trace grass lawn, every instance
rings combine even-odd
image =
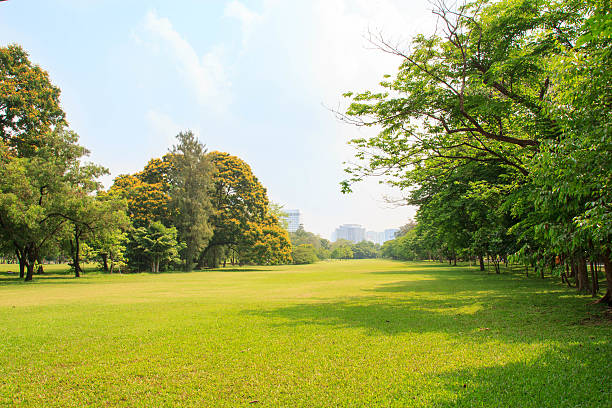
[[[378,260],[323,262],[306,266],[249,267],[206,272],[117,275],[90,273],[78,280],[47,267],[47,274],[26,285],[5,270],[17,267],[3,265],[0,274],[0,406],[160,406],[373,407],[491,406],[508,407],[612,407],[612,327],[601,306],[550,279],[526,278],[512,274],[488,275],[468,267],[452,267],[435,263],[406,263]]]

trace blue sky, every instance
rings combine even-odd
[[[381,30],[388,39],[406,42],[416,33],[431,31],[435,23],[425,0],[270,0],[248,1],[227,0],[135,1],[95,0],[10,0],[0,4],[0,45],[19,43],[30,53],[30,59],[48,71],[53,82],[62,89],[62,104],[72,128],[81,136],[81,143],[92,151],[90,160],[110,168],[111,176],[103,180],[108,187],[116,175],[140,170],[150,158],[162,156],[173,143],[174,134],[190,128],[210,150],[226,151],[244,159],[267,189],[270,199],[290,209],[301,209],[305,228],[326,237],[341,223],[362,223],[369,231],[402,226],[414,213],[414,209],[386,204],[383,197],[401,197],[401,192],[381,185],[374,179],[356,186],[354,194],[342,195],[338,184],[343,178],[343,161],[351,160],[353,152],[346,142],[353,137],[362,137],[372,132],[340,123],[326,107],[346,107],[342,92],[373,89],[386,73],[393,74],[402,60],[369,48],[364,36],[368,30]]]

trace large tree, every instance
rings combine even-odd
[[[170,203],[173,213],[172,224],[177,228],[179,241],[184,243],[185,247],[181,252],[185,270],[191,270],[195,264],[200,253],[207,245],[213,233],[209,219],[213,211],[211,200],[212,179],[214,169],[207,155],[207,151],[191,131],[179,133],[176,137],[178,143],[172,147],[169,157],[170,163],[168,177],[168,182],[170,186]]]
[[[247,163],[235,156],[220,152],[210,152],[209,157],[215,168],[213,180],[212,200],[214,211],[211,221],[214,228],[214,234],[204,254],[205,255],[216,247],[227,247],[237,252],[242,262],[267,263],[282,263],[290,261],[291,249],[287,232],[279,224],[278,220],[270,210],[269,202],[266,190],[252,172],[250,167]]]

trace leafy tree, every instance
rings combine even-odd
[[[316,255],[315,249],[312,245],[308,244],[301,244],[293,248],[292,254],[293,264],[309,264],[317,262],[318,259]]]
[[[151,272],[156,273],[160,272],[160,265],[165,265],[169,263],[180,261],[179,252],[184,248],[184,244],[177,242],[177,229],[174,227],[165,227],[162,223],[157,221],[150,224],[147,228],[143,227],[135,229],[132,235],[133,240],[137,243],[137,247],[150,262]]]
[[[32,280],[35,263],[54,247],[58,234],[65,230],[66,225],[70,220],[70,209],[74,203],[73,196],[83,184],[96,183],[91,179],[96,173],[96,166],[82,166],[79,160],[88,151],[76,144],[78,137],[75,133],[58,127],[44,137],[44,143],[37,148],[36,154],[28,157],[4,157],[0,164],[3,176],[0,180],[0,234],[3,242],[11,242],[21,265],[19,270],[27,269],[25,280]]]
[[[269,211],[270,215],[277,219],[280,226],[286,230],[288,229],[288,213],[283,210],[283,205],[278,204],[270,201],[269,206]]]
[[[289,235],[291,242],[294,247],[301,245],[311,245],[315,250],[318,259],[328,259],[330,256],[330,252],[331,244],[328,240],[317,235],[313,233],[307,231],[301,226],[294,232],[289,233]]]
[[[139,227],[146,226],[155,221],[162,222],[169,226],[171,217],[169,187],[160,183],[149,183],[142,180],[138,175],[121,175],[117,177],[111,187],[110,192],[127,200],[127,212],[135,227]]]
[[[363,241],[356,244],[352,245],[353,257],[355,259],[366,259],[377,258],[379,255],[379,245],[373,243],[369,241]]]
[[[50,82],[48,74],[38,66],[31,63],[26,52],[19,45],[10,45],[6,47],[0,47],[0,139],[4,147],[4,153],[12,156],[29,157],[37,154],[37,150],[47,143],[45,139],[56,127],[66,126],[65,115],[59,104],[60,90]]]
[[[278,220],[270,211],[269,203],[265,189],[252,172],[249,165],[237,157],[221,152],[210,152],[209,157],[214,166],[215,170],[213,178],[212,203],[215,210],[211,218],[211,222],[214,228],[214,234],[208,246],[201,256],[206,257],[208,253],[218,246],[224,246],[232,248],[239,256],[241,262],[268,263],[281,263],[290,261],[291,249],[287,232],[279,226]]]
[[[333,259],[353,259],[353,252],[350,245],[344,245],[336,246],[331,252],[330,257]]]
[[[212,183],[213,168],[209,159],[206,154],[206,149],[190,131],[177,134],[177,144],[172,147],[169,159],[170,163],[168,179],[170,187],[171,206],[173,210],[173,225],[177,228],[179,241],[186,243],[181,254],[185,271],[192,269],[200,253],[207,245],[213,233],[209,218],[213,213],[210,194]]]
[[[120,234],[120,231],[127,229],[129,220],[125,212],[126,205],[124,200],[119,199],[115,196],[103,194],[95,197],[90,195],[86,189],[72,190],[70,195],[67,199],[66,209],[62,215],[71,225],[71,232],[66,239],[72,261],[72,266],[75,272],[75,276],[79,277],[82,270],[80,265],[81,245],[83,240],[89,241],[94,240],[99,236],[108,243],[106,255],[111,255],[111,262],[120,255],[118,247],[111,245],[107,237]]]

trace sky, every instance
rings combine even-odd
[[[355,161],[353,150],[346,141],[375,134],[376,130],[359,128],[340,122],[330,110],[347,108],[349,102],[341,95],[347,91],[375,90],[385,74],[394,74],[402,59],[374,49],[366,40],[367,32],[381,32],[387,38],[407,47],[414,34],[431,32],[436,25],[427,0],[132,0],[10,0],[0,3],[0,47],[16,42],[30,54],[30,59],[48,72],[52,82],[62,90],[61,102],[71,128],[80,135],[80,143],[92,151],[89,160],[108,168],[111,174],[102,180],[108,188],[117,175],[140,171],[151,158],[163,156],[173,144],[176,133],[191,129],[210,151],[225,151],[246,161],[267,190],[270,200],[289,209],[300,209],[305,229],[329,238],[338,224],[357,223],[369,230],[380,231],[401,226],[414,216],[415,208],[388,203],[386,198],[401,199],[402,191],[380,184],[381,179],[370,179],[356,185],[352,194],[341,194],[339,184],[345,177],[343,162]]]

